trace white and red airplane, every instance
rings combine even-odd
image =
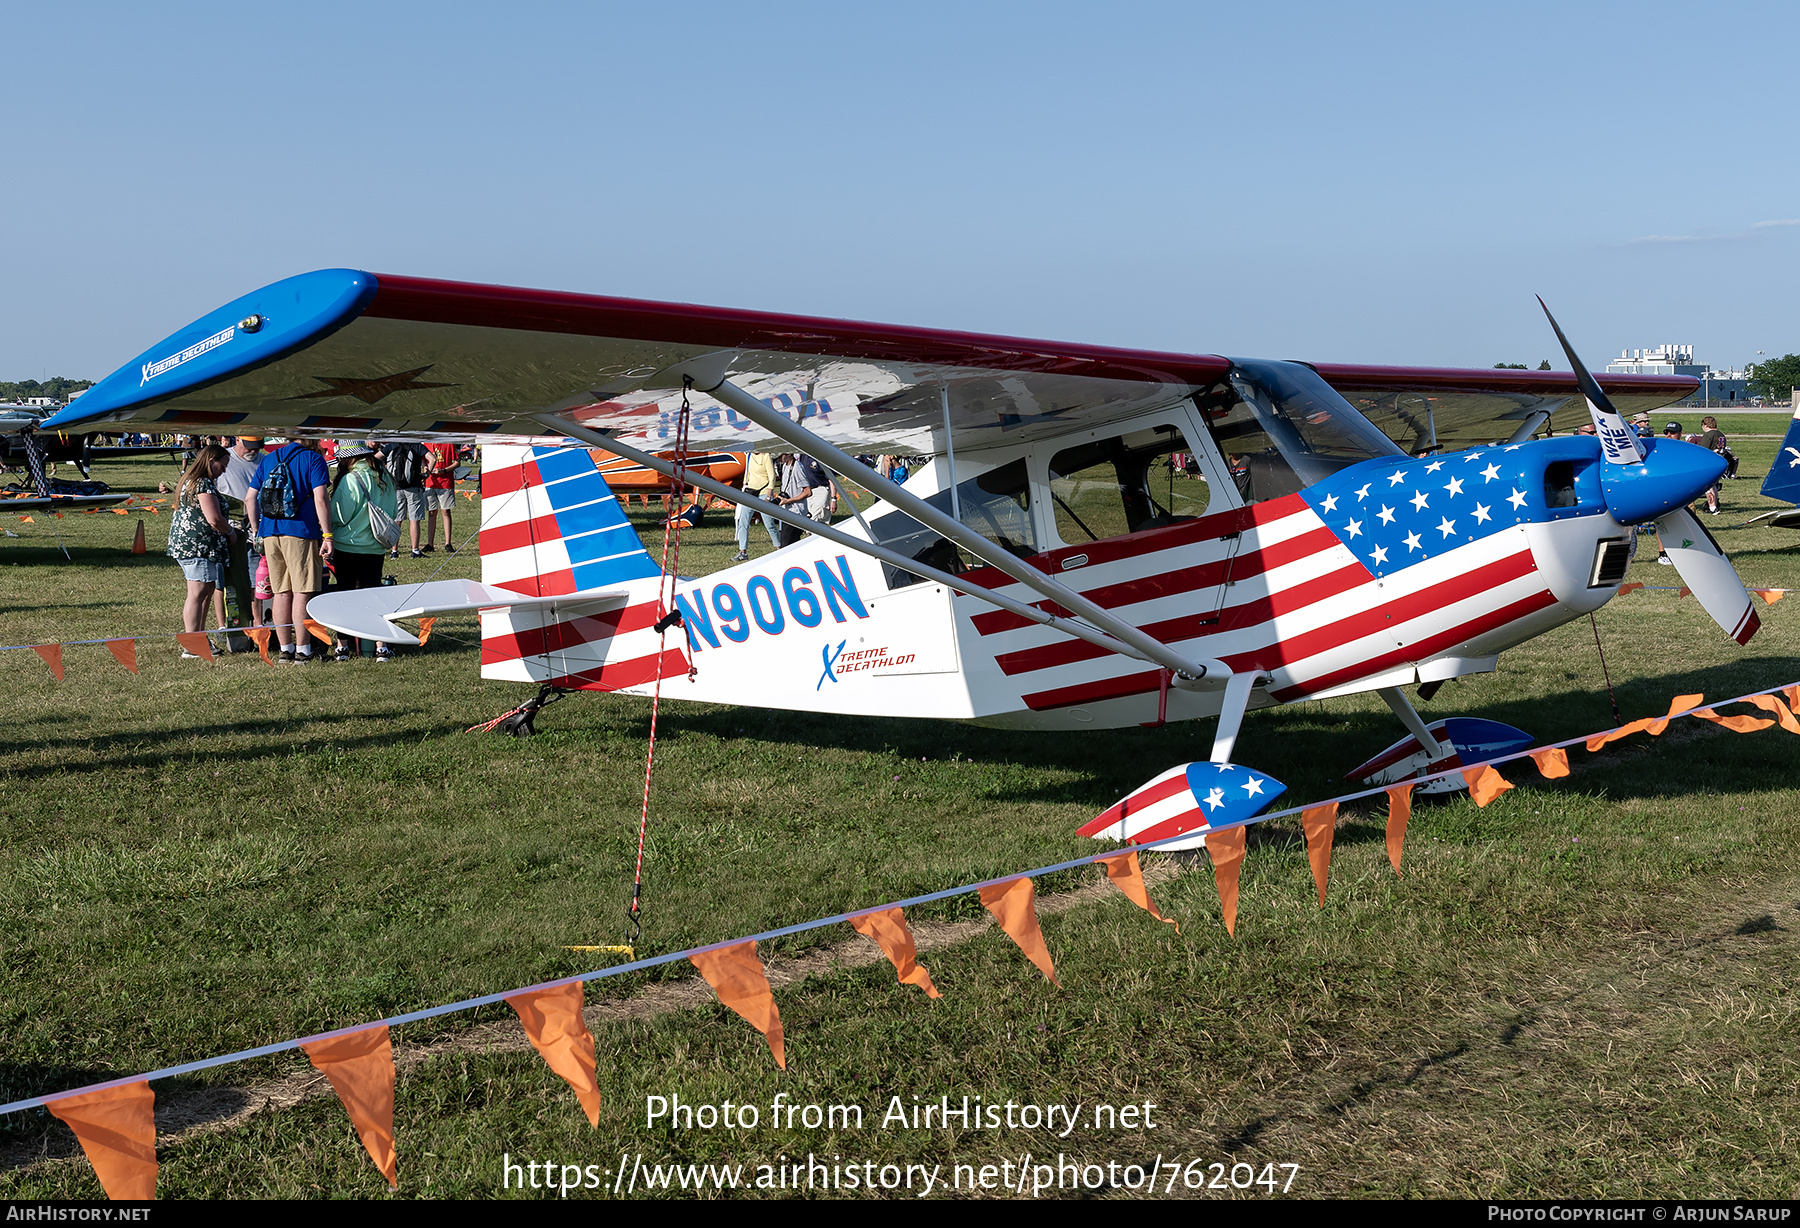
[[[482,577],[316,598],[308,613],[339,630],[395,643],[415,642],[394,620],[456,610],[480,610],[483,676],[552,688],[629,691],[774,708],[964,720],[1023,728],[1080,730],[1218,717],[1210,762],[1183,768],[1197,802],[1219,792],[1247,709],[1367,691],[1380,693],[1411,735],[1365,769],[1384,780],[1455,765],[1457,755],[1527,736],[1490,722],[1423,723],[1401,688],[1494,669],[1500,652],[1603,605],[1616,591],[1636,548],[1633,526],[1654,521],[1686,584],[1739,644],[1758,628],[1748,593],[1686,505],[1717,478],[1724,460],[1694,444],[1637,439],[1619,413],[1664,404],[1693,391],[1690,378],[1608,377],[1604,391],[1569,350],[1574,372],[1415,371],[1146,352],[326,270],[281,281],[218,309],[107,378],[45,429],[129,422],[219,433],[242,423],[297,434],[553,435],[573,443],[491,442],[482,449]],[[698,579],[665,577],[622,514],[589,449],[597,447],[668,475],[685,412],[687,445],[699,453],[779,439],[875,493],[877,505],[833,528],[691,472],[686,482],[809,529],[800,543]],[[856,463],[849,451],[928,453],[932,461],[900,487]],[[1487,444],[1413,458],[1373,423],[1418,433],[1422,413],[1436,445]],[[1557,418],[1593,421],[1598,433],[1532,437]]]

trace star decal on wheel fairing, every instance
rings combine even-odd
[[[353,397],[371,405],[396,392],[457,386],[452,383],[420,382],[417,377],[432,369],[433,363],[418,368],[373,378],[313,376],[317,380],[330,386],[327,389],[288,398],[288,400],[322,399],[343,396]]]

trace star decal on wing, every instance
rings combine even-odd
[[[1453,478],[1444,489],[1453,497],[1462,492],[1463,484],[1461,478]]]
[[[1394,523],[1395,517],[1394,509],[1385,505],[1379,510],[1378,517],[1382,524],[1386,525]]]
[[[1411,501],[1415,510],[1425,510],[1428,506],[1428,497],[1422,492],[1418,492]]]
[[[1390,485],[1396,485],[1404,481],[1406,476],[1404,471],[1397,471],[1389,476]]]
[[[1224,801],[1224,789],[1220,787],[1215,787],[1210,790],[1205,799],[1205,804],[1216,810],[1222,808]]]
[[[1336,495],[1330,495],[1323,500],[1322,507],[1325,512],[1332,512],[1336,510],[1338,501]]]
[[[1253,776],[1244,787],[1247,796],[1258,796],[1262,795],[1263,780]]]
[[[1360,535],[1362,531],[1362,521],[1358,520],[1351,520],[1346,527],[1346,534],[1348,538],[1353,538]]]
[[[1405,539],[1405,543],[1408,547],[1409,553],[1414,550],[1422,549],[1421,538],[1417,532],[1409,532]]]
[[[1485,482],[1491,482],[1495,480],[1499,477],[1499,469],[1496,463],[1491,463],[1480,472]]]
[[[1383,565],[1387,562],[1388,552],[1386,547],[1377,547],[1370,556],[1372,561],[1378,565]]]
[[[1524,509],[1527,498],[1523,492],[1514,488],[1508,498],[1508,501],[1517,509]]]
[[[1445,537],[1447,538],[1454,533],[1455,526],[1453,521],[1445,517],[1438,527]]]
[[[313,376],[313,378],[330,386],[324,390],[287,398],[291,400],[321,399],[344,396],[353,397],[371,405],[396,392],[457,386],[452,383],[420,382],[417,377],[429,371],[435,363],[413,369],[373,378]]]
[[[1490,510],[1487,505],[1477,504],[1473,513],[1474,519],[1479,523],[1488,523],[1490,519]]]
[[[1359,502],[1365,500],[1373,483],[1366,483],[1354,492],[1357,496]],[[1788,450],[1793,451],[1793,449]]]
[[[1437,472],[1444,467],[1444,461],[1434,461],[1426,466],[1425,471],[1428,474]]]

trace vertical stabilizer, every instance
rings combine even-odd
[[[1795,413],[1760,492],[1764,496],[1800,505],[1800,398],[1797,398]]]
[[[586,448],[492,445],[483,446],[481,550],[483,583],[534,597],[575,595],[567,605],[482,612],[482,676],[589,689],[614,690],[651,683],[660,669],[664,677],[681,676],[689,669],[683,633],[677,628],[666,638],[654,628],[663,612],[657,597],[662,571],[643,546]]]

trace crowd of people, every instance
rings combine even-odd
[[[202,632],[209,604],[217,629],[271,626],[284,663],[362,659],[392,660],[391,645],[338,635],[334,644],[317,644],[306,626],[308,601],[326,589],[328,574],[338,590],[354,590],[382,585],[384,559],[400,557],[402,524],[406,525],[412,559],[435,553],[437,525],[441,518],[445,552],[454,553],[453,520],[456,472],[465,459],[458,445],[304,440],[270,442],[258,434],[233,437],[200,437],[186,441],[188,461],[174,493],[168,551],[181,567],[188,586],[182,614],[185,632]],[[226,651],[253,651],[255,645],[239,631],[226,633]]]
[[[393,646],[339,635],[331,645],[317,644],[307,628],[307,603],[330,585],[344,591],[382,586],[384,559],[423,558],[436,552],[440,520],[444,552],[456,553],[453,525],[456,473],[472,452],[449,443],[310,440],[270,441],[259,435],[183,438],[186,464],[178,485],[161,489],[176,496],[168,547],[188,582],[181,616],[185,632],[203,632],[208,608],[229,652],[256,651],[251,639],[231,628],[270,626],[284,662],[392,660]],[[817,460],[804,454],[749,453],[743,485],[746,491],[827,525],[850,498],[836,477]],[[773,549],[799,542],[805,531],[739,503],[736,518],[737,562],[749,559],[751,525],[761,518]],[[892,481],[904,481],[908,471],[904,457],[858,458]],[[698,501],[672,514],[695,526],[702,514]]]

